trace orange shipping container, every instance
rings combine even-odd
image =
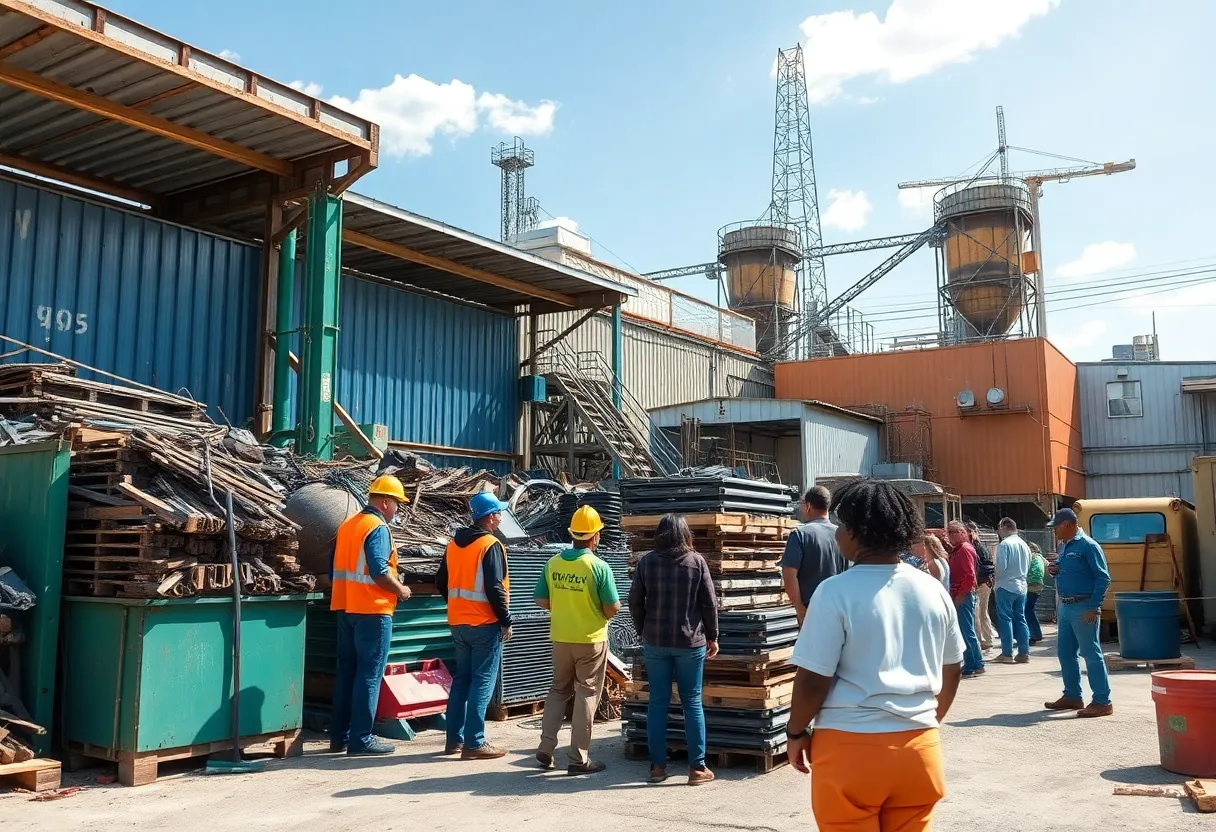
[[[881,406],[894,413],[913,407],[927,411],[931,422],[931,476],[972,502],[1036,502],[1046,513],[1053,507],[1053,495],[1084,498],[1080,428],[1080,408],[1075,365],[1044,338],[989,342],[942,348],[890,352],[782,363],[774,367],[777,398],[818,400],[845,407]]]

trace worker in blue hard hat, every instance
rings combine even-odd
[[[337,663],[330,731],[330,750],[355,755],[391,753],[393,746],[373,736],[373,725],[392,632],[392,619],[397,602],[410,599],[412,591],[400,582],[397,572],[397,556],[388,526],[401,504],[409,502],[401,482],[395,476],[381,475],[371,483],[366,508],[346,520],[337,531],[332,574],[331,609],[335,611],[338,640]]]
[[[455,663],[446,716],[447,736],[445,754],[460,754],[463,760],[493,759],[505,756],[506,752],[489,744],[485,735],[485,715],[493,694],[501,663],[503,643],[511,638],[512,618],[508,608],[509,588],[506,549],[495,535],[507,505],[490,492],[481,492],[470,500],[471,526],[457,530],[447,547],[436,576],[436,589],[447,598],[447,615],[456,652]]]

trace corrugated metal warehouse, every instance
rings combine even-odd
[[[1216,363],[1102,361],[1077,364],[1081,406],[1084,468],[1086,472],[1088,498],[1120,498],[1177,496],[1193,503],[1194,491],[1191,466],[1195,456],[1211,454],[1216,444]]]

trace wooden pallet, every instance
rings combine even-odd
[[[780,533],[796,529],[800,524],[793,519],[738,513],[704,513],[702,514],[685,514],[684,518],[692,530],[711,528],[720,530],[727,529],[739,533]],[[622,527],[627,531],[641,531],[655,528],[664,515],[655,514],[651,515],[631,515],[622,518]]]
[[[1173,659],[1143,660],[1139,659],[1126,659],[1116,653],[1105,653],[1104,658],[1108,670],[1115,671],[1127,669],[1170,670],[1188,670],[1195,669],[1196,665],[1194,659],[1186,656]]]
[[[1184,789],[1194,804],[1197,810],[1202,813],[1211,813],[1216,812],[1216,780],[1208,779],[1197,779],[1184,782]]]
[[[544,699],[533,701],[503,705],[499,704],[491,705],[487,712],[486,718],[491,721],[500,722],[539,715],[543,713],[544,705]]]
[[[231,739],[207,743],[142,752],[119,751],[89,744],[69,741],[66,745],[69,752],[68,767],[72,771],[91,766],[93,759],[117,763],[119,783],[128,786],[147,785],[157,780],[159,763],[206,756],[233,749]],[[302,731],[296,730],[241,737],[240,743],[242,750],[268,745],[274,757],[281,758],[301,756],[303,752]]]
[[[784,748],[772,751],[761,751],[753,749],[733,749],[708,746],[706,756],[706,763],[711,769],[720,768],[735,768],[754,767],[757,773],[768,773],[788,763],[788,757]],[[649,751],[646,743],[627,740],[625,744],[625,756],[630,760],[649,759]],[[687,757],[686,745],[674,742],[669,744],[669,756]]]
[[[58,789],[61,782],[61,763],[56,760],[38,758],[24,762],[0,765],[0,787],[25,789],[29,791],[40,792]]]

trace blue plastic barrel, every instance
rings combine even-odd
[[[1115,593],[1115,605],[1120,653],[1124,659],[1145,660],[1157,660],[1177,658],[1181,655],[1180,599],[1177,591],[1138,591]]]

